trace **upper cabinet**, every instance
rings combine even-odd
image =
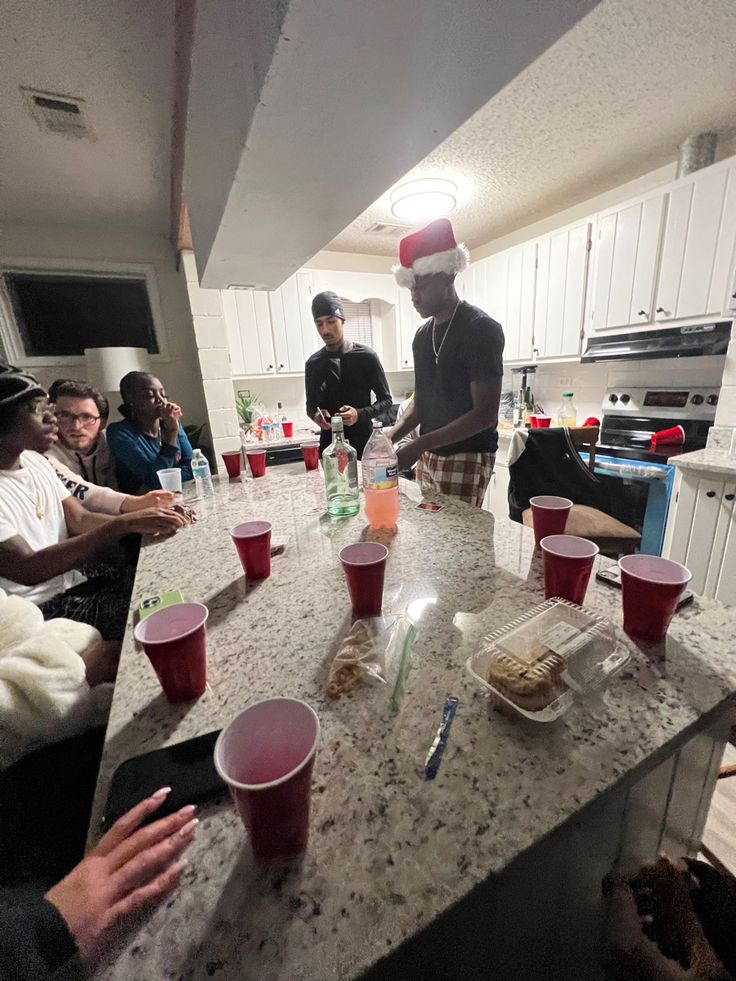
[[[425,321],[416,311],[411,300],[411,290],[404,288],[398,288],[398,301],[397,316],[399,334],[398,355],[398,370],[413,370],[414,365],[412,347],[414,336],[419,328]]]
[[[736,234],[736,165],[709,167],[679,182],[670,192],[659,279],[656,295],[655,320],[660,321],[720,314],[724,310]]]
[[[534,321],[534,307],[537,242],[529,242],[470,264],[464,275],[462,297],[477,306],[502,325],[505,337],[504,359],[508,361],[531,359]]]
[[[591,225],[587,220],[543,237],[537,241],[537,269],[534,308],[534,353],[538,359],[569,357],[579,355],[584,319],[589,252],[590,248]]]
[[[631,324],[646,323],[653,319],[654,288],[665,207],[666,194],[662,192],[622,208],[610,210],[599,215],[596,234],[591,309],[591,325],[593,330],[623,327]]]

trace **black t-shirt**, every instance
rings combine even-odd
[[[478,308],[461,300],[448,334],[448,325],[438,326],[435,332],[435,345],[440,352],[437,364],[432,344],[432,319],[417,330],[413,343],[415,374],[415,398],[421,421],[421,434],[430,433],[448,424],[472,409],[471,382],[503,375],[503,358],[504,338],[502,326]],[[464,452],[496,452],[498,444],[497,428],[491,428],[479,432],[468,438],[447,446],[435,448],[431,451],[442,456]]]
[[[354,426],[345,426],[345,436],[356,450],[360,459],[364,447],[372,432],[372,419],[384,413],[391,407],[392,398],[383,368],[377,354],[369,347],[353,342],[345,342],[340,351],[331,352],[324,348],[312,355],[307,361],[305,367],[306,408],[308,418],[313,419],[318,409],[322,409],[328,417],[338,412],[343,405],[350,405],[357,409],[358,419]],[[323,429],[320,438],[322,449],[331,442],[331,434]],[[375,402],[371,402],[371,393],[375,394]]]

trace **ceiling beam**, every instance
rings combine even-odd
[[[175,0],[175,57],[174,61],[175,81],[171,126],[170,199],[170,239],[177,252],[184,248],[191,248],[191,235],[188,218],[183,201],[183,180],[187,113],[195,16],[195,0]],[[182,234],[189,241],[190,245],[181,245]],[[182,221],[186,221],[186,229],[182,227]]]
[[[204,286],[218,288],[233,286],[276,288],[597,4],[593,0],[360,0],[198,0],[192,63],[184,183],[200,277]]]

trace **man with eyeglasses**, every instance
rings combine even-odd
[[[57,440],[53,443],[47,454],[48,458],[55,459],[86,481],[101,486],[117,489],[114,463],[108,447],[104,429],[109,415],[109,404],[105,396],[92,387],[80,381],[60,379],[54,382],[49,389],[49,401],[54,405],[58,428]]]

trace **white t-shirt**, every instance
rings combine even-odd
[[[0,543],[20,535],[35,552],[68,539],[68,535],[62,502],[69,494],[48,460],[40,454],[25,450],[21,455],[21,467],[17,470],[0,470]],[[9,594],[22,596],[39,604],[83,581],[85,577],[74,569],[35,586],[26,586],[0,577],[0,587]]]

